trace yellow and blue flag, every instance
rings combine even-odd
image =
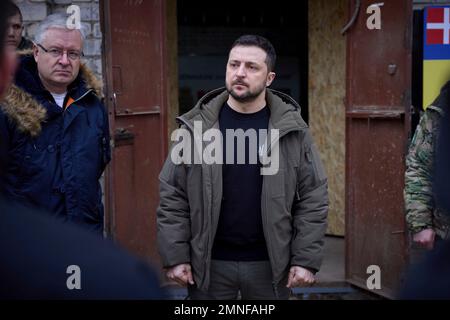
[[[423,109],[429,106],[439,94],[441,88],[450,78],[450,6],[430,6],[425,9],[424,16],[424,34],[423,57]]]

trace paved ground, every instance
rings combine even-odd
[[[291,300],[376,300],[381,298],[368,292],[352,286],[345,282],[345,240],[343,237],[325,236],[324,257],[321,269],[317,274],[317,282],[313,287],[303,288],[294,288]],[[174,286],[169,288],[171,294],[171,298],[176,299],[185,299],[187,294],[186,289]]]
[[[350,285],[345,282],[345,239],[342,237],[326,236],[325,239],[324,254],[324,258],[321,269],[316,275],[317,282],[313,287],[307,288],[293,288],[294,296],[290,299],[297,300],[366,300],[381,299],[380,297]]]
[[[345,283],[345,240],[343,237],[339,237],[327,236],[325,238],[324,255],[324,259],[322,265],[321,270],[316,274],[318,283]]]

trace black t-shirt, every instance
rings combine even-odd
[[[260,172],[261,167],[258,154],[259,146],[265,143],[270,115],[270,111],[267,106],[255,113],[248,114],[240,113],[232,109],[226,103],[221,110],[219,117],[220,130],[223,137],[223,157],[224,163],[222,167],[223,183],[223,195],[220,216],[212,253],[212,259],[235,261],[252,261],[269,260],[262,226],[261,207],[261,196],[263,177]],[[229,151],[227,156],[227,145],[233,142],[232,134],[227,137],[227,130],[236,130],[241,129],[249,135],[253,135],[253,139],[245,137],[245,161],[242,165],[237,162],[243,151],[234,137],[234,145],[229,146],[234,152],[234,158]]]

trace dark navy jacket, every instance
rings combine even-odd
[[[81,223],[91,229],[103,231],[103,215],[102,194],[99,179],[110,158],[109,129],[107,112],[98,97],[100,91],[91,72],[83,65],[78,76],[68,89],[68,96],[75,101],[65,110],[57,105],[52,96],[43,86],[39,78],[36,64],[32,56],[23,56],[15,80],[15,84],[1,103],[0,114],[0,192],[9,198],[29,206],[40,208],[69,220]]]

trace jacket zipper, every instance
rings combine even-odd
[[[180,117],[175,118],[184,124],[189,128],[192,133],[194,132],[193,128],[192,127],[187,121]]]
[[[267,231],[265,233],[267,236],[267,248],[273,275],[272,282],[273,291],[276,299],[279,299],[278,287],[278,283],[274,277],[274,266],[273,262],[274,260],[272,252],[273,252],[271,236],[267,229],[268,224],[267,201],[267,186],[263,177],[263,190],[264,194],[262,196],[264,199],[264,206],[262,209],[262,213],[264,216],[263,223],[264,221],[263,229]],[[279,136],[277,143],[281,140],[281,138],[288,134],[288,133],[296,131],[301,131],[299,130],[304,128],[302,127],[296,128],[285,131],[283,134]],[[267,153],[271,152],[271,143],[269,143]]]
[[[72,102],[72,104],[76,103],[82,99],[87,95],[93,91],[93,89],[90,89],[81,96]],[[68,108],[67,106],[64,110],[64,113]]]
[[[207,266],[206,270],[207,269],[209,272],[210,268],[210,249],[209,247],[211,242],[212,224],[211,225],[211,232],[208,233],[207,241],[205,245],[205,252],[204,259]],[[180,117],[175,118],[177,119],[185,125],[186,125],[193,135],[194,135],[194,130],[190,124],[187,121]],[[213,205],[212,201],[213,197],[212,198],[212,193],[211,191],[210,203],[210,207],[212,212]],[[203,283],[205,281],[206,273],[206,271],[205,273],[202,280]],[[211,183],[211,187],[212,189],[212,185]],[[195,140],[194,143],[195,145]]]
[[[268,221],[267,206],[267,196],[261,195],[264,196],[264,207],[262,208],[262,212],[264,216],[263,222],[264,222],[263,228],[266,230],[267,237],[267,241],[268,253],[272,270],[274,270],[273,265],[273,259],[272,250],[273,252],[271,237],[270,239],[270,234],[267,230]],[[289,133],[303,129],[308,127],[299,127],[297,128],[290,129],[282,133],[278,138],[277,144],[282,138]],[[279,298],[279,295],[277,286],[278,284],[273,277],[272,283],[274,294],[277,299]],[[191,130],[192,134],[194,132],[192,127],[187,121],[180,117],[177,117],[177,119],[187,126]],[[271,144],[269,142],[267,151],[268,155],[271,151]],[[208,259],[209,253],[209,248],[207,248],[206,253],[206,260]],[[208,242],[207,246],[209,246],[210,235],[209,233],[208,238]],[[263,181],[264,186],[265,186],[264,182],[265,178]],[[263,187],[263,192],[265,189]],[[210,200],[212,201],[212,196]],[[212,209],[212,202],[211,206]]]

